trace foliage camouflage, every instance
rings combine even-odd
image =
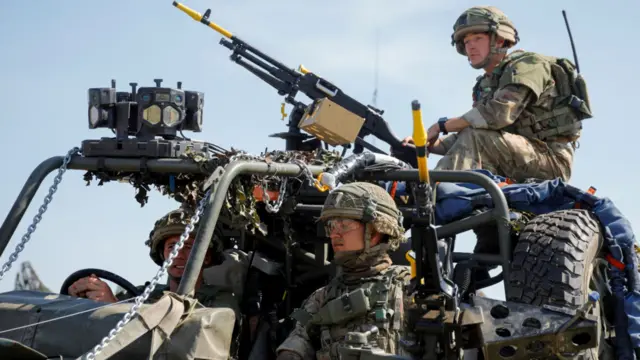
[[[259,156],[251,155],[244,151],[231,148],[231,150],[215,153],[209,156],[199,152],[188,152],[182,158],[191,160],[198,164],[204,173],[200,174],[175,174],[175,189],[171,189],[169,175],[148,173],[100,171],[88,171],[83,175],[88,187],[94,181],[98,181],[98,187],[109,181],[129,182],[136,190],[135,200],[143,207],[148,201],[148,192],[155,187],[163,196],[167,196],[186,206],[195,208],[205,194],[202,188],[208,177],[219,166],[224,167],[234,160],[248,160],[279,163],[301,162],[307,165],[323,165],[328,168],[343,158],[337,151],[330,152],[325,150],[313,151],[286,151],[276,150],[263,152]],[[256,210],[257,201],[254,195],[254,187],[260,183],[264,191],[278,191],[282,178],[271,175],[239,175],[233,182],[228,192],[223,214],[230,222],[233,229],[248,228],[253,233],[257,230],[265,236],[266,230]],[[294,190],[288,185],[288,193]],[[299,176],[296,180],[305,181]]]

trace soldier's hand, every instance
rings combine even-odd
[[[296,353],[291,351],[286,350],[282,350],[278,355],[276,360],[302,360],[302,357]]]
[[[408,136],[404,138],[402,142],[403,145],[411,144],[415,144],[413,139],[412,136]]]
[[[101,280],[96,275],[92,275],[80,279],[73,283],[68,289],[71,296],[81,297],[97,301],[108,302],[112,303],[117,302],[117,298],[114,295],[108,284]]]
[[[429,146],[433,146],[435,142],[439,139],[440,131],[439,125],[436,123],[429,128],[427,134],[427,145]]]

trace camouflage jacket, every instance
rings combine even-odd
[[[508,55],[491,73],[479,76],[473,90],[473,108],[461,116],[475,128],[482,129],[501,130],[531,138],[546,141],[560,140],[564,142],[573,141],[579,137],[581,126],[579,116],[585,115],[574,111],[567,104],[571,97],[571,85],[562,73],[554,58],[530,52],[519,50]]]
[[[328,285],[315,291],[292,316],[298,320],[294,329],[283,343],[277,349],[278,353],[286,350],[296,353],[303,359],[338,359],[338,347],[344,344],[345,335],[349,332],[365,332],[371,330],[375,325],[379,330],[378,334],[370,336],[369,340],[387,353],[396,354],[403,354],[399,341],[406,326],[405,308],[407,308],[409,299],[405,296],[404,289],[410,278],[410,269],[406,266],[393,265],[376,276],[362,279],[361,284],[343,285],[337,277]],[[364,294],[370,307],[362,310],[357,293]],[[354,314],[355,317],[341,316],[343,307],[348,307],[346,314]]]

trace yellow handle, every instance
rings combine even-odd
[[[420,182],[429,182],[429,175],[426,154],[426,144],[427,138],[422,119],[420,103],[416,100],[412,101],[413,129],[413,138],[417,153],[417,159],[419,174]]]
[[[412,250],[407,251],[407,252],[405,256],[407,260],[410,264],[411,272],[411,278],[413,278],[416,276],[417,268],[416,270],[416,265],[415,252]]]
[[[228,38],[232,38],[232,33],[204,17],[198,12],[178,2],[174,1],[172,6],[176,7],[187,14],[193,19],[206,25],[224,36]]]
[[[409,250],[406,254],[405,256],[407,260],[410,264],[411,274],[411,279],[415,278],[417,274],[416,261],[415,257],[415,253],[413,250]],[[424,279],[422,279],[420,283],[424,285]]]

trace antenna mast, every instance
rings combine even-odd
[[[378,94],[378,88],[379,66],[379,32],[376,28],[375,37],[375,46],[374,69],[374,89],[372,97],[372,106],[378,108],[377,100]],[[373,137],[372,142],[372,146],[377,146],[377,139]]]

